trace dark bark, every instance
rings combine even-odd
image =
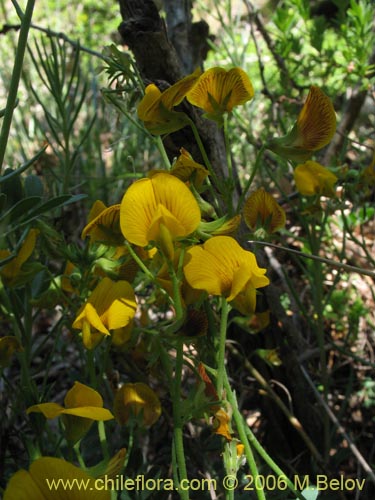
[[[154,82],[159,86],[164,88],[180,79],[184,76],[184,66],[169,38],[165,24],[160,17],[158,10],[152,0],[119,0],[120,10],[123,20],[119,27],[119,31],[125,43],[134,54],[138,68],[142,77],[146,83]],[[216,174],[220,179],[227,173],[225,149],[222,133],[217,127],[215,123],[201,118],[201,112],[197,109],[184,102],[184,109],[196,124],[207,153]],[[165,142],[167,152],[171,158],[177,155],[181,147],[187,149],[193,156],[196,161],[203,162],[196,144],[189,128],[185,129],[169,136]]]

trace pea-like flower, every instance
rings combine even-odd
[[[200,69],[180,80],[173,85],[162,92],[158,88],[155,84],[151,84],[146,87],[144,96],[137,107],[138,117],[144,122],[145,126],[152,134],[157,135],[165,134],[174,132],[186,126],[189,122],[186,114],[182,112],[176,112],[173,108],[181,103],[190,89],[195,83],[200,73]]]
[[[30,257],[34,250],[39,232],[37,229],[30,229],[25,239],[21,245],[16,255],[5,263],[0,269],[0,276],[7,285],[11,287],[15,286],[19,283],[24,282],[24,277],[28,282],[27,274],[23,272],[22,267]],[[0,249],[0,260],[8,259],[11,256],[11,252],[7,249]]]
[[[317,86],[311,86],[308,96],[294,126],[286,136],[280,138],[276,138],[270,141],[268,148],[281,156],[294,161],[305,161],[312,157],[314,152],[320,150],[330,142],[335,134],[336,126],[336,117],[333,105],[329,97]]]
[[[29,471],[22,469],[15,473],[9,481],[4,494],[4,500],[43,500],[64,498],[64,500],[90,500],[94,498],[97,500],[110,500],[112,493],[108,490],[100,490],[95,487],[96,479],[81,469],[62,459],[51,457],[40,457],[31,464]],[[58,490],[50,489],[53,482],[58,485],[60,480],[69,485],[69,488],[61,488],[61,494]],[[85,488],[80,487],[84,484]]]
[[[64,400],[64,406],[53,402],[36,404],[27,409],[27,414],[35,412],[41,413],[48,419],[52,419],[61,416],[65,427],[65,434],[68,441],[74,444],[86,434],[94,421],[106,421],[115,418],[108,409],[103,408],[103,400],[99,393],[93,389],[79,382],[75,382],[73,387],[67,393]]]
[[[126,327],[133,320],[137,306],[133,289],[127,281],[123,280],[114,282],[105,276],[100,282],[93,291],[85,304],[81,307],[73,324],[73,328],[82,330],[82,339],[86,348],[91,349],[97,345],[102,339],[104,335],[110,335],[110,330]]]
[[[338,179],[334,174],[320,164],[313,161],[308,161],[303,164],[297,166],[294,172],[294,177],[297,189],[302,195],[306,196],[321,195],[329,197],[333,197],[335,195],[334,186]]]
[[[82,238],[90,237],[90,243],[97,241],[109,244],[122,244],[122,237],[119,225],[119,217],[120,205],[118,204],[107,207],[104,203],[99,200],[97,200],[91,208],[88,218],[88,223],[82,231]]]
[[[203,109],[206,113],[206,117],[212,119],[221,123],[223,114],[231,112],[235,106],[241,105],[253,98],[254,94],[254,90],[251,82],[248,76],[242,69],[237,67],[233,68],[228,71],[223,68],[215,67],[204,72],[199,78],[195,84],[189,91],[186,96],[187,100],[192,104]]]
[[[256,301],[256,289],[269,285],[269,280],[265,275],[266,269],[260,268],[257,264],[255,255],[251,252],[245,250],[238,244],[236,240],[228,236],[217,236],[209,239],[202,245],[192,247],[188,250],[184,267],[185,278],[192,288],[203,290],[212,295],[222,296],[243,314],[249,314],[255,311]]]
[[[123,385],[116,393],[114,401],[114,413],[120,425],[125,425],[133,418],[140,420],[141,424],[148,427],[154,424],[159,418],[161,414],[161,406],[159,398],[153,390],[146,384],[139,382],[137,383],[128,383]]]
[[[272,196],[272,195],[265,191],[264,188],[260,188],[250,195],[245,202],[243,209],[243,214],[246,225],[252,230],[255,230],[260,227],[269,233],[272,233],[285,226],[286,216],[284,211],[282,208]]]
[[[120,225],[123,235],[129,242],[139,246],[144,247],[151,243],[158,243],[165,248],[170,246],[173,240],[188,236],[196,230],[200,221],[200,210],[197,202],[190,190],[183,182],[174,176],[166,173],[158,173],[149,178],[138,180],[128,188],[121,202],[120,215]]]

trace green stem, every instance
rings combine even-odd
[[[173,393],[172,392],[173,403],[174,438],[173,443],[177,462],[179,482],[184,481],[185,486],[188,484],[183,441],[183,416],[180,411],[181,407],[181,387],[183,358],[183,340],[179,339],[177,342],[176,355],[176,360]],[[180,495],[183,500],[189,500],[189,495],[188,490],[180,489]]]
[[[263,154],[265,149],[266,149],[264,145],[260,148],[260,149],[257,155],[254,167],[252,170],[250,177],[247,182],[244,188],[238,203],[237,211],[238,213],[241,209],[248,191],[249,191],[250,188],[257,172],[259,168],[261,158]]]
[[[158,136],[158,137],[154,139],[154,141],[158,149],[164,163],[166,170],[171,170],[171,164],[166,152],[166,150],[164,146],[164,144],[160,136]]]
[[[225,193],[227,200],[228,212],[229,216],[233,216],[233,192],[234,186],[233,171],[233,167],[231,151],[228,129],[228,115],[226,112],[224,115],[223,127],[226,156],[226,161],[228,169],[228,182],[226,187],[229,191]]]
[[[222,397],[225,373],[225,350],[227,327],[229,309],[229,305],[225,297],[221,297],[221,320],[220,325],[219,344],[219,348],[217,362],[217,393],[220,400]]]
[[[14,110],[16,105],[18,89],[20,80],[29,31],[35,2],[35,0],[28,0],[25,12],[22,19],[21,26],[15,58],[9,91],[3,121],[0,137],[0,175],[1,173],[7,144]]]
[[[329,377],[327,367],[327,362],[325,346],[324,333],[323,302],[323,276],[322,263],[317,260],[313,260],[312,266],[313,274],[313,294],[314,306],[316,317],[317,339],[319,351],[321,376],[323,388],[323,393],[325,402],[328,402],[329,382]],[[327,462],[328,458],[328,455],[330,447],[329,443],[330,439],[330,422],[326,411],[323,416],[324,448],[324,457]],[[316,229],[313,222],[311,230],[310,239],[311,252],[316,255],[319,254],[320,246],[320,240],[316,233]]]
[[[143,262],[140,258],[136,253],[129,242],[125,241],[125,245],[128,249],[129,253],[133,259],[148,278],[154,282],[155,278],[151,271],[145,266]]]
[[[104,421],[98,421],[98,433],[102,451],[104,460],[109,460],[110,456],[108,448],[108,446],[105,429]]]
[[[252,475],[254,479],[254,483],[258,500],[266,500],[263,488],[259,487],[260,483],[261,482],[257,479],[259,475],[258,469],[255,460],[249,441],[247,438],[243,422],[243,418],[239,410],[236,397],[231,388],[226,371],[225,370],[224,377],[224,385],[227,393],[227,397],[233,411],[233,415],[241,442],[244,446],[245,450],[245,455]]]
[[[282,250],[308,259],[315,260],[328,265],[334,268],[369,276],[375,279],[375,272],[365,269],[335,261],[335,260],[325,258],[318,255],[310,254],[299,251],[283,246],[267,242],[255,240],[249,240],[248,243],[271,247],[273,248]]]
[[[80,452],[80,441],[78,441],[73,447],[73,449],[77,458],[79,465],[82,470],[86,470],[86,466]]]
[[[134,427],[135,426],[131,425],[129,431],[129,435],[128,446],[126,452],[125,458],[123,466],[123,470],[126,471],[127,464],[129,463],[129,459],[133,448],[134,440]]]

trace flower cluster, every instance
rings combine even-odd
[[[231,423],[234,406],[227,395],[224,355],[229,313],[257,332],[268,324],[270,311],[259,310],[258,298],[270,282],[265,268],[258,266],[259,257],[247,247],[241,226],[242,218],[255,239],[266,239],[284,228],[287,217],[280,203],[262,187],[247,194],[247,187],[236,210],[231,206],[226,214],[213,199],[218,192],[227,201],[231,196],[219,190],[233,182],[230,178],[216,184],[206,153],[201,150],[204,165],[196,161],[183,146],[170,169],[154,171],[130,184],[119,203],[107,207],[99,199],[92,207],[81,237],[86,241],[89,270],[80,271],[78,263],[68,262],[61,280],[61,290],[74,301],[79,300],[71,326],[72,336],[80,339],[91,362],[91,377],[95,376],[94,355],[103,347],[120,353],[138,346],[146,372],[161,366],[169,379],[175,429],[173,451],[180,475],[184,469],[181,428],[191,415],[212,417],[213,431],[227,440],[227,456],[237,452],[240,457],[245,447],[237,441]],[[186,126],[194,126],[189,114],[191,106],[201,108],[204,117],[223,126],[235,107],[250,101],[254,95],[253,83],[241,68],[224,69],[216,67],[203,72],[198,70],[161,92],[155,84],[148,85],[137,109],[139,118],[150,133],[156,135],[171,134]],[[77,381],[66,393],[63,405],[53,402],[38,402],[28,408],[27,414],[39,413],[49,420],[60,417],[67,446],[77,451],[80,442],[95,422],[112,422],[128,428],[131,434],[136,427],[143,429],[155,425],[162,413],[161,403],[155,391],[143,382],[126,382],[113,389],[113,413],[105,407],[102,396],[92,388]],[[293,163],[295,188],[304,197],[334,196],[337,177],[329,170],[311,159],[312,155],[330,142],[335,132],[336,119],[331,101],[318,87],[312,86],[295,124],[287,136],[270,140],[267,148]],[[27,498],[49,497],[43,478],[82,478],[91,481],[93,477],[62,459],[41,456],[31,464],[29,471],[21,470],[12,477],[5,492],[4,499],[25,498],[22,481],[29,489]],[[220,331],[214,342],[217,347],[213,383],[199,363],[194,368],[204,386],[190,406],[180,404],[184,346],[209,332]],[[27,274],[27,262],[35,248],[38,232],[31,228],[13,256],[8,249],[0,250],[0,258],[7,260],[0,271],[2,281],[9,287],[16,286]],[[22,345],[10,336],[0,340],[0,366],[6,366],[14,352],[22,352]],[[275,350],[258,349],[259,355],[275,366],[280,361]],[[98,498],[109,498],[109,494],[103,492]],[[172,361],[171,350],[176,353]]]

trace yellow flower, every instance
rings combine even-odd
[[[207,118],[212,119],[221,123],[222,115],[226,112],[231,112],[234,106],[243,104],[253,98],[254,94],[253,87],[249,78],[243,70],[237,67],[233,68],[228,71],[219,67],[214,67],[204,72],[199,78],[193,87],[187,94],[186,98],[192,104],[203,109],[206,113]]]
[[[108,244],[121,244],[123,241],[119,225],[119,218],[120,206],[119,204],[108,207],[106,207],[104,203],[97,199],[90,211],[88,219],[88,223],[82,231],[82,238],[90,237],[90,242],[98,241],[107,243]]]
[[[249,196],[244,205],[243,210],[243,214],[246,225],[253,231],[260,227],[265,229],[267,232],[272,233],[285,226],[286,217],[283,209],[270,194],[265,191],[264,188],[260,188]]]
[[[212,424],[213,428],[215,434],[221,435],[226,438],[227,442],[232,440],[232,434],[230,422],[231,422],[231,416],[221,407],[214,415]]]
[[[315,151],[319,150],[328,144],[332,139],[335,133],[336,127],[336,115],[331,100],[325,95],[321,89],[315,86],[311,86],[308,96],[293,128],[286,136],[274,139],[269,143],[268,148],[281,156],[291,160],[300,161],[304,161],[310,158]]]
[[[54,403],[43,403],[31,406],[27,410],[27,414],[34,412],[42,413],[48,419],[53,419],[59,416],[62,416],[65,428],[65,432],[67,440],[74,444],[86,434],[94,421],[106,421],[114,418],[111,412],[103,407],[103,400],[99,393],[91,388],[76,381],[73,386],[67,393],[64,400],[64,406]]]
[[[109,490],[100,489],[96,489],[95,479],[84,471],[63,459],[51,457],[40,457],[31,464],[29,471],[22,469],[15,473],[9,481],[4,494],[4,500],[63,500],[110,500],[111,494]],[[71,487],[65,489],[61,484],[59,489],[59,480],[70,482]],[[52,481],[55,481],[56,489],[53,488]],[[81,488],[82,484],[85,484],[85,488]]]
[[[199,189],[201,186],[205,178],[209,175],[209,171],[202,165],[194,161],[191,155],[183,148],[181,148],[180,153],[181,153],[173,165],[170,173],[178,178],[184,182],[191,180],[196,188]]]
[[[308,161],[303,164],[297,166],[294,172],[294,177],[297,189],[301,194],[305,196],[322,195],[330,197],[335,196],[334,185],[338,179],[332,172],[318,163],[312,161]]]
[[[194,246],[188,250],[184,267],[184,271],[187,282],[194,288],[204,290],[209,294],[225,296],[228,302],[232,302],[234,307],[244,314],[254,312],[256,304],[256,289],[269,285],[269,279],[264,275],[266,270],[258,267],[255,256],[252,252],[246,251],[232,238],[228,236],[216,236],[208,240],[201,246]]]
[[[120,281],[114,282],[105,276],[100,282],[91,294],[87,302],[81,307],[73,324],[73,328],[82,330],[83,342],[86,348],[91,349],[97,345],[104,335],[110,335],[109,330],[117,329],[127,326],[132,320],[135,314],[137,306],[133,289],[127,281]]]
[[[123,385],[117,392],[115,396],[113,409],[117,420],[120,425],[126,425],[132,417],[136,417],[140,416],[142,424],[145,426],[151,426],[158,420],[161,414],[161,406],[160,401],[155,392],[148,385],[138,382],[140,383],[128,383]]]
[[[199,69],[192,74],[187,76],[162,92],[153,84],[148,85],[145,90],[145,94],[138,106],[138,116],[144,123],[146,128],[152,133],[156,135],[171,133],[176,131],[182,128],[188,124],[188,118],[185,113],[173,111],[173,108],[182,102],[187,93],[196,81],[200,73]]]
[[[39,232],[37,229],[30,229],[17,254],[17,255],[7,262],[4,266],[0,268],[0,275],[5,283],[9,286],[13,286],[17,284],[17,280],[22,273],[22,267],[32,254],[35,248],[37,236]],[[5,249],[0,251],[0,260],[5,259],[11,255],[11,251]]]
[[[173,175],[162,173],[158,173],[151,178],[141,179],[130,186],[122,199],[120,211],[120,225],[123,235],[129,242],[142,247],[146,246],[150,243],[158,243],[165,246],[170,245],[173,240],[189,235],[195,231],[200,221],[200,209],[193,195],[187,186]]]

